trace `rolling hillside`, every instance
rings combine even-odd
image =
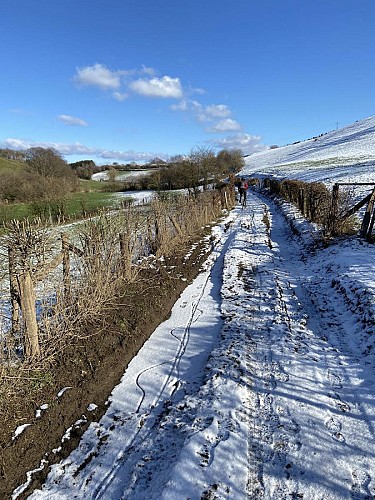
[[[375,182],[375,115],[356,122],[346,127],[306,141],[255,154],[245,159],[246,163],[243,174],[259,177],[273,176],[279,178],[290,178],[302,180],[306,182],[319,181],[323,182],[330,186],[336,182]]]
[[[8,171],[17,170],[23,168],[23,164],[20,162],[15,160],[11,160],[4,158],[0,157],[0,175],[5,172]]]

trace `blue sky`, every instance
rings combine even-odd
[[[189,153],[195,146],[207,146],[217,150],[239,146],[247,154],[274,144],[282,145],[326,132],[374,114],[375,78],[375,0],[369,0],[74,0],[2,0],[0,8],[1,77],[0,82],[0,147],[25,148],[39,145],[57,148],[69,162],[89,158],[99,163],[146,161],[154,157]]]

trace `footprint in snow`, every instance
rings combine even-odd
[[[294,351],[299,353],[300,354],[307,354],[309,351],[308,347],[304,345],[300,344],[295,344],[294,347]]]
[[[283,429],[284,427],[285,431],[289,432],[293,434],[298,434],[296,433],[300,432],[300,425],[293,419],[283,424]]]
[[[273,391],[276,387],[277,385],[275,380],[273,376],[272,375],[269,379],[264,382],[264,385],[267,390]]]
[[[203,467],[207,467],[210,463],[210,447],[208,443],[204,445],[202,449],[198,452],[197,453],[201,458],[200,466]]]
[[[329,397],[334,400],[334,403],[337,409],[344,413],[347,412],[349,412],[351,409],[350,405],[346,402],[341,400],[340,394],[334,393],[335,394],[329,393],[328,396]]]
[[[350,411],[350,407],[349,404],[343,401],[340,400],[336,402],[336,404],[337,408],[342,412],[346,412]]]
[[[353,484],[351,488],[351,496],[353,500],[362,500],[374,498],[369,489],[369,486],[371,482],[371,476],[367,472],[362,469],[354,469],[352,472]]]
[[[278,372],[276,372],[275,375],[274,375],[277,380],[281,382],[287,382],[289,379],[289,375],[287,373],[280,371]]]
[[[272,444],[273,442],[273,433],[270,432],[267,428],[263,426],[263,431],[262,429],[261,434],[262,442],[268,444]]]
[[[341,423],[335,420],[331,417],[325,421],[325,425],[327,428],[328,429],[334,432],[337,432],[341,431]]]
[[[336,440],[340,442],[345,442],[345,439],[343,435],[339,432],[334,432],[332,435],[332,437]]]
[[[268,423],[270,428],[275,428],[279,427],[280,421],[279,416],[276,414],[271,414],[267,419],[267,423]]]
[[[216,436],[206,436],[206,441],[203,446],[201,450],[196,453],[201,457],[200,467],[206,467],[211,465],[214,459],[215,448],[217,447],[220,442],[225,441],[229,438],[229,430],[233,428],[233,423],[230,420],[226,421],[218,422],[218,427]]]
[[[340,388],[342,387],[342,383],[341,378],[339,375],[334,372],[330,370],[328,370],[328,380],[333,387]]]
[[[326,426],[328,430],[332,431],[332,438],[340,442],[345,442],[345,438],[341,432],[340,432],[342,427],[341,423],[335,420],[332,417],[327,420],[326,419],[325,426]]]
[[[201,500],[209,500],[219,498],[225,498],[227,497],[230,490],[228,486],[219,482],[208,486],[205,491],[201,494]]]

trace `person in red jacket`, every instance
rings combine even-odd
[[[243,203],[245,207],[246,205],[247,191],[248,187],[248,183],[242,176],[238,189],[240,197],[240,204]]]

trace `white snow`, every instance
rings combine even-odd
[[[141,177],[147,176],[154,172],[155,172],[155,168],[153,169],[136,170],[124,171],[117,171],[115,179],[117,181],[132,181],[137,180]],[[92,180],[101,181],[105,181],[109,180],[109,175],[108,171],[101,171],[103,172],[94,173],[92,176]]]
[[[138,191],[127,191],[114,193],[114,195],[118,198],[129,198],[131,199],[133,204],[136,205],[140,205],[149,203],[154,198],[156,194],[154,191],[146,190],[140,190]]]
[[[48,404],[42,404],[39,409],[36,410],[36,418],[40,418],[42,416],[42,412],[47,410],[49,406]]]
[[[308,182],[324,182],[330,186],[336,182],[375,182],[375,115],[336,131],[331,132],[317,138],[255,154],[246,158],[246,165],[242,173],[256,177],[264,177],[273,176],[279,178],[289,178],[298,179]]]
[[[68,387],[65,387],[58,392],[57,396],[58,398],[62,397],[63,394],[67,391],[73,388],[70,386],[66,386]]]
[[[261,192],[249,191],[247,209],[236,208],[213,231],[214,250],[195,281],[187,287],[173,308],[170,318],[159,326],[127,368],[119,385],[113,390],[106,413],[101,420],[90,425],[76,450],[52,468],[45,485],[31,495],[30,499],[163,499],[167,500],[194,499],[366,499],[375,498],[375,247],[355,237],[337,242],[325,248],[310,245],[316,237],[316,228],[303,220],[295,209],[270,201]],[[368,119],[331,138],[324,136],[325,152],[312,149],[313,158],[331,158],[341,139],[342,151],[339,157],[353,158],[361,152],[370,163],[373,152],[366,141],[368,135],[374,141],[374,119]],[[245,174],[273,172],[278,161],[285,161],[281,149],[248,158]],[[306,162],[308,144],[301,143],[300,157]],[[300,229],[300,235],[294,234],[290,225]],[[358,166],[359,176],[365,175],[364,168]],[[314,177],[325,176],[323,167]],[[356,176],[353,162],[350,175]]]
[[[39,472],[43,470],[46,465],[47,467],[48,463],[49,462],[43,459],[40,464],[40,465],[37,469],[27,472],[27,481],[22,485],[17,488],[14,492],[12,496],[12,500],[18,498],[23,493],[24,493],[29,486],[32,482],[34,474]]]
[[[27,423],[25,424],[23,424],[17,427],[12,437],[12,440],[14,440],[25,431],[26,428],[32,425],[33,424]]]

